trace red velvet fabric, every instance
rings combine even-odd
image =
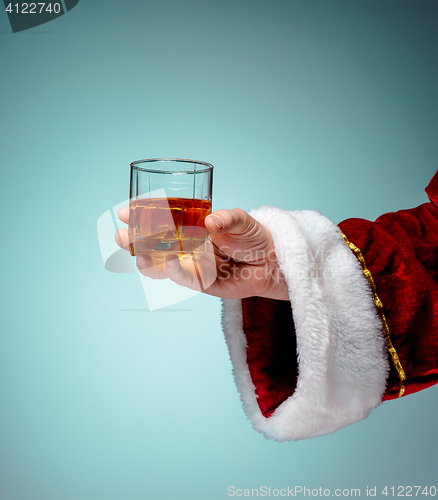
[[[405,395],[424,389],[438,382],[438,205],[438,171],[426,190],[431,201],[416,208],[383,215],[374,222],[358,219],[349,219],[338,225],[350,241],[360,248],[375,282],[377,293],[383,304],[393,346],[396,350],[406,375],[405,388]],[[399,393],[399,375],[390,359],[390,373],[384,400],[397,398]]]
[[[268,417],[273,411],[295,391],[298,374],[298,366],[296,354],[296,340],[290,302],[258,297],[252,297],[242,300],[244,333],[247,339],[247,361],[252,380],[255,387],[260,409],[264,416]]]
[[[424,389],[438,382],[438,171],[426,189],[430,202],[416,208],[383,215],[374,222],[361,219],[348,219],[338,225],[350,241],[360,249],[376,284],[377,293],[383,304],[393,346],[396,350],[406,375],[405,395]],[[292,310],[288,302],[252,297],[243,300],[243,327],[247,340],[247,361],[261,411],[268,418],[278,406],[294,393],[297,381],[298,368]],[[383,400],[398,398],[400,383],[399,374],[390,358],[390,372]]]

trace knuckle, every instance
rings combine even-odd
[[[247,232],[253,228],[255,224],[255,220],[245,211],[239,208],[236,208],[232,210],[235,225],[243,232]]]

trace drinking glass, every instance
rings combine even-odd
[[[211,213],[212,199],[212,182],[213,166],[208,163],[186,159],[154,158],[131,162],[131,174],[129,214],[129,227],[130,249],[133,256],[145,253],[153,256],[162,257],[174,253],[180,258],[186,255],[205,252],[210,236],[204,222],[206,216]]]

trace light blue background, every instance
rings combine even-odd
[[[302,486],[310,488],[361,488],[364,497],[366,486],[429,485],[438,484],[438,387],[381,406],[366,420],[328,436],[292,443],[268,442],[247,423],[232,379],[230,362],[220,326],[220,300],[201,295],[164,310],[149,313],[139,279],[136,275],[110,274],[102,265],[95,224],[102,213],[128,197],[129,162],[146,157],[178,157],[205,160],[215,165],[214,208],[253,208],[263,203],[289,209],[317,209],[336,222],[352,216],[373,219],[383,212],[412,207],[427,201],[424,189],[437,168],[438,3],[426,0],[298,0],[148,1],[82,0],[71,12],[48,24],[12,35],[5,12],[0,13],[1,93],[1,259],[2,275],[0,358],[0,500],[101,500],[226,499],[228,486],[239,488]]]

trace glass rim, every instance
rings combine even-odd
[[[214,169],[213,165],[209,164],[209,163],[196,160],[175,158],[152,158],[148,159],[139,160],[135,161],[130,164],[131,169],[134,169],[146,172],[154,173],[167,174],[194,174],[210,172]],[[138,164],[149,163],[162,162],[171,162],[192,163],[208,167],[201,170],[195,170],[191,171],[187,170],[161,170],[146,168],[139,167]]]

